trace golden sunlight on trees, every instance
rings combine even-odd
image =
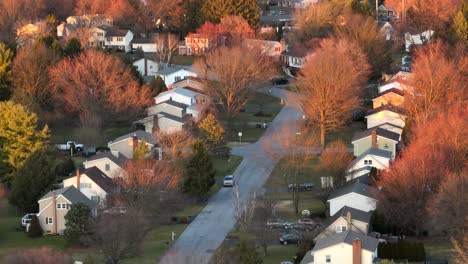
[[[217,23],[224,17],[231,15],[240,16],[247,20],[250,26],[254,28],[258,28],[260,20],[260,11],[259,2],[256,0],[206,0],[202,7],[202,11],[204,15],[208,20],[212,22]]]
[[[329,39],[321,42],[321,48],[317,49],[311,56],[312,59],[308,60],[300,71],[295,90],[300,94],[299,103],[306,116],[307,121],[319,129],[321,146],[325,146],[326,133],[342,126],[351,116],[351,112],[359,106],[361,86],[366,79],[369,67],[365,56],[358,47],[343,40],[333,40]]]
[[[141,86],[130,71],[117,57],[94,50],[88,50],[73,58],[66,58],[50,69],[52,91],[52,95],[56,102],[56,108],[66,112],[78,116],[83,126],[93,128],[100,128],[104,122],[114,119],[127,120],[132,118],[141,113],[146,106],[150,103],[151,98],[149,89],[145,86]]]
[[[223,128],[218,122],[215,118],[213,114],[209,113],[198,125],[198,126],[204,137],[205,137],[209,144],[211,149],[213,149],[217,146],[223,141],[225,132]]]
[[[328,144],[321,154],[320,159],[320,163],[322,167],[330,173],[334,178],[333,182],[339,185],[345,182],[345,175],[346,169],[353,159],[352,154],[348,150],[347,145],[342,141],[335,141]]]

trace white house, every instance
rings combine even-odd
[[[104,48],[106,43],[106,34],[110,27],[104,26],[101,26],[97,27],[93,27],[90,29],[90,33],[91,35],[88,40],[88,46],[93,47],[100,47]]]
[[[157,45],[153,40],[149,39],[138,39],[134,38],[131,42],[131,45],[132,49],[141,49],[143,52],[148,53],[155,53],[157,50]]]
[[[63,180],[63,184],[64,188],[71,186],[75,187],[89,199],[93,201],[102,206],[105,206],[105,203],[107,195],[115,190],[116,186],[111,178],[106,175],[106,174],[96,167],[91,167],[81,172],[78,169],[75,176],[68,178]]]
[[[352,170],[348,170],[346,173],[345,178],[347,182],[355,179],[360,182],[363,183],[367,184],[369,180],[369,176],[372,169],[372,166],[366,166]]]
[[[77,29],[76,25],[63,22],[59,25],[57,27],[57,37],[60,38],[68,37],[75,33]]]
[[[414,45],[422,45],[428,43],[432,38],[434,34],[434,30],[427,30],[421,33],[412,35],[409,32],[405,33],[405,48],[406,52],[410,52],[411,47]]]
[[[128,159],[117,151],[111,152],[105,151],[107,152],[99,152],[95,155],[92,156],[86,160],[83,164],[84,168],[87,169],[94,167],[96,167],[100,170],[107,176],[111,178],[118,177],[124,177],[124,166]]]
[[[318,234],[314,239],[316,241],[336,233],[347,232],[345,231],[351,230],[365,235],[368,234],[371,215],[371,212],[367,212],[356,209],[346,206],[345,206],[337,212],[334,216],[328,218],[326,222],[324,223],[325,229]]]
[[[374,109],[368,111],[365,117],[367,121],[367,129],[372,128],[381,125],[385,123],[389,123],[400,127],[404,127],[405,125],[406,116],[401,108],[391,105],[387,104]]]
[[[376,148],[386,150],[392,152],[392,158],[394,158],[396,154],[397,150],[397,146],[400,139],[400,135],[391,131],[389,131],[379,127],[373,127],[373,128],[362,131],[357,132],[354,134],[351,142],[353,146],[353,152],[354,156],[359,156],[366,151],[371,148]]]
[[[132,159],[135,148],[140,143],[144,140],[150,152],[156,151],[160,148],[157,147],[158,141],[152,134],[141,130],[137,130],[137,131],[121,136],[108,143],[108,146],[113,153],[117,152],[121,155],[128,159]]]
[[[178,81],[185,79],[189,77],[197,77],[198,75],[194,72],[192,71],[190,66],[174,65],[170,65],[172,66],[167,66],[161,67],[161,68],[157,74],[158,75],[163,79],[166,85],[166,87],[171,88],[172,84]]]
[[[131,48],[130,44],[134,36],[134,34],[131,30],[127,29],[120,29],[113,27],[106,29],[105,40],[105,44],[106,48],[110,49],[114,49],[126,52],[130,52]]]
[[[377,126],[378,127],[379,127],[389,131],[391,131],[400,135],[400,140],[403,131],[403,127],[398,126],[390,123],[384,123]]]
[[[286,49],[288,50],[283,53],[282,58],[283,62],[285,66],[293,68],[298,69],[302,68],[308,56],[308,51],[305,47],[297,46],[292,46],[294,47],[289,47]]]
[[[347,172],[351,172],[368,166],[377,168],[378,169],[387,169],[389,166],[392,159],[392,152],[380,149],[374,148],[370,148],[355,159],[348,167]]]
[[[346,206],[363,211],[368,212],[376,209],[377,205],[377,201],[374,197],[376,191],[373,187],[359,182],[355,182],[341,187],[330,194],[327,203],[329,203],[330,212],[330,216],[334,215],[341,209]]]
[[[377,256],[377,252],[379,240],[354,231],[345,231],[347,232],[336,233],[327,237],[318,240],[312,250],[308,251],[301,262],[301,264],[372,264]]]
[[[155,61],[146,58],[142,58],[132,63],[132,64],[142,76],[155,76],[158,74],[159,68],[159,63]]]

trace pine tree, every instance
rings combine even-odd
[[[23,211],[26,212],[34,211],[37,207],[37,202],[41,196],[48,192],[51,188],[56,178],[54,162],[47,154],[45,151],[39,150],[31,155],[26,161],[23,166],[14,172],[11,191],[9,197],[10,203],[16,206]]]
[[[68,42],[64,50],[65,55],[68,56],[72,56],[72,57],[78,54],[82,51],[82,49],[80,41],[76,38],[71,38]]]
[[[29,228],[27,233],[29,237],[39,237],[43,235],[43,231],[41,227],[38,219],[36,215],[33,215],[30,223]]]
[[[202,7],[202,11],[205,17],[209,20],[214,23],[219,23],[222,18],[231,15],[240,16],[249,22],[250,26],[255,29],[259,27],[260,17],[260,8],[258,0],[206,0]]]
[[[468,43],[468,20],[464,13],[462,7],[462,9],[458,11],[454,18],[453,25],[453,31],[456,39],[464,43]]]
[[[168,90],[163,79],[158,75],[152,81],[150,85],[152,96],[155,97],[161,93]]]
[[[133,159],[138,160],[144,159],[149,157],[150,154],[150,150],[148,148],[147,143],[143,138],[142,141],[138,143],[133,154]]]
[[[8,98],[10,93],[9,89],[11,78],[11,66],[13,58],[13,51],[8,48],[7,48],[5,44],[0,42],[0,100],[3,100]]]
[[[7,184],[11,184],[11,176],[14,171],[22,167],[25,162],[33,153],[46,147],[49,139],[49,130],[47,126],[38,131],[38,120],[37,116],[22,105],[10,101],[5,102],[0,102],[0,176]]]
[[[200,196],[207,194],[211,187],[214,185],[215,181],[214,177],[215,173],[212,162],[204,146],[200,141],[192,145],[193,155],[189,161],[186,170],[184,185],[185,190],[190,193],[195,195]]]
[[[65,216],[65,221],[66,219],[65,226],[66,228],[64,234],[67,239],[72,242],[77,242],[81,236],[89,233],[89,220],[91,216],[91,212],[88,206],[84,204],[80,203],[76,203],[71,206],[71,208]]]

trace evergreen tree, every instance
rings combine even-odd
[[[219,23],[222,18],[231,15],[240,16],[247,20],[250,26],[255,29],[259,28],[260,16],[260,5],[258,0],[206,0],[202,7],[202,11],[205,17],[209,20],[214,23]]]
[[[43,231],[41,227],[38,219],[36,215],[33,215],[30,223],[29,228],[27,233],[29,237],[40,237],[43,235]]]
[[[74,56],[78,54],[82,51],[82,49],[80,41],[76,38],[71,38],[68,42],[64,50],[65,55],[68,56]]]
[[[64,234],[67,239],[72,242],[77,242],[81,236],[89,233],[89,220],[91,216],[91,212],[88,206],[84,204],[80,203],[76,203],[71,206],[71,208],[65,216],[65,221],[66,219],[65,226],[66,228]]]
[[[50,190],[56,178],[55,172],[54,161],[49,157],[45,151],[39,150],[31,155],[26,161],[23,166],[14,172],[11,191],[9,197],[10,203],[16,206],[24,212],[33,211],[37,208],[37,202],[43,194]]]
[[[49,136],[49,130],[47,126],[38,131],[38,119],[36,114],[30,112],[27,108],[20,104],[17,104],[11,101],[0,102],[0,176],[2,180],[8,184],[10,184],[12,174],[14,170],[20,169],[28,158],[35,152],[44,148],[48,144]]]
[[[215,183],[215,178],[214,180],[215,172],[212,162],[204,146],[201,142],[197,142],[192,145],[193,155],[191,159],[190,159],[186,168],[186,172],[184,184],[184,187],[186,191],[192,194],[200,196],[205,195]]]
[[[461,10],[458,11],[453,20],[453,32],[456,40],[460,41],[463,43],[467,44],[468,42],[468,16],[467,18],[468,12],[468,5],[464,4]],[[466,9],[465,13],[464,9]]]
[[[138,143],[133,154],[133,159],[138,160],[144,159],[149,157],[150,154],[150,150],[148,148],[147,143],[143,138],[142,141]]]
[[[0,42],[0,101],[8,98],[10,94],[10,90],[9,90],[11,78],[11,66],[14,54],[13,51],[8,48],[5,44]]]
[[[163,79],[158,75],[152,81],[150,85],[152,96],[155,97],[161,93],[168,90]]]

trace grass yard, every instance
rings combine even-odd
[[[282,262],[283,261],[289,261],[294,262],[294,257],[299,250],[298,246],[294,245],[273,245],[268,247],[267,254],[268,255],[263,258],[263,260],[262,264],[278,264]],[[263,250],[261,250],[260,254],[263,254]]]
[[[329,132],[326,135],[326,144],[338,140],[340,140],[347,144],[350,147],[352,147],[351,141],[353,136],[355,132],[361,131],[366,129],[366,126],[364,122],[354,122],[338,130]],[[302,142],[310,142],[310,140],[305,140],[315,137],[317,140],[317,147],[320,143],[319,136],[320,138],[319,131],[313,130],[306,131],[301,131],[301,135],[299,141]]]
[[[196,57],[197,56],[189,56],[174,54],[171,59],[171,64],[180,65],[192,65]]]
[[[314,183],[318,188],[320,185],[320,176],[327,176],[327,173],[320,165],[319,157],[313,156],[309,158],[302,164],[297,177],[297,181],[301,183],[301,182]],[[284,173],[282,169],[285,165],[288,160],[286,157],[277,164],[271,175],[266,183],[266,187],[273,190],[287,187],[283,174]]]

